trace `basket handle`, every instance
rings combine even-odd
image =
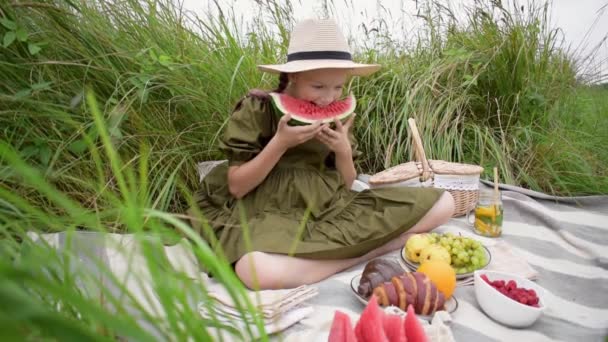
[[[422,142],[421,138],[418,131],[414,118],[409,118],[408,120],[412,133],[414,149],[415,156],[417,161],[422,163],[423,171],[422,170],[421,180],[424,181],[428,180],[431,176],[430,166],[429,165]]]

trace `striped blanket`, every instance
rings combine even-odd
[[[608,331],[608,226],[608,196],[558,198],[510,186],[502,186],[505,215],[503,235],[500,239],[485,239],[483,243],[490,244],[502,241],[508,243],[517,254],[525,259],[535,270],[538,283],[550,292],[549,306],[540,320],[527,329],[511,329],[497,323],[487,317],[480,309],[476,301],[472,286],[459,286],[455,293],[459,303],[458,309],[452,314],[450,327],[456,341],[603,341]],[[350,282],[354,275],[360,274],[364,265],[360,264],[316,284],[318,295],[309,301],[315,312],[274,337],[278,340],[291,341],[321,341],[326,340],[335,310],[340,310],[350,315],[354,323],[364,307],[355,297],[350,289]],[[126,279],[133,269],[146,269],[142,258],[123,257],[111,251],[109,246],[134,244],[134,236],[81,232],[77,237],[77,243],[72,243],[70,247],[90,250],[114,272],[118,279]],[[195,277],[199,277],[198,267],[186,242],[165,248],[166,255],[173,266]],[[151,288],[144,283],[131,281],[126,287],[150,309],[158,309],[158,303],[149,303]],[[463,218],[455,218],[437,230],[470,233],[470,228]],[[40,236],[32,233],[33,240],[43,238],[53,246],[60,249],[65,247],[65,236],[61,233]],[[398,251],[386,256],[398,258]]]
[[[510,245],[515,252],[529,263],[536,272],[537,283],[549,291],[549,306],[540,320],[527,329],[514,329],[506,327],[492,320],[482,312],[476,300],[473,286],[458,286],[455,294],[459,303],[458,309],[452,314],[451,330],[456,341],[603,341],[608,333],[608,241],[608,196],[558,198],[512,186],[502,186],[505,213],[502,237],[497,239],[478,238],[488,245],[503,241]],[[334,310],[338,309],[357,317],[364,307],[350,292],[350,282],[353,276],[362,272],[363,265],[358,265],[319,283],[320,295],[313,300],[318,313],[292,328],[300,331],[293,333],[292,337],[306,336],[306,329],[329,329]],[[470,234],[471,229],[464,218],[454,218],[437,230]],[[399,258],[398,251],[385,256]]]

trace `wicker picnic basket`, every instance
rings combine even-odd
[[[430,187],[445,189],[450,192],[455,201],[455,209],[454,216],[461,216],[474,208],[479,196],[479,184],[480,174],[484,171],[481,166],[468,164],[456,163],[439,160],[427,160],[421,138],[414,119],[410,118],[408,122],[411,130],[416,161],[412,161],[389,168],[370,177],[369,183],[372,188],[391,186]]]

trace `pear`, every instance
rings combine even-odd
[[[441,261],[447,263],[448,265],[451,264],[451,259],[450,254],[443,246],[436,244],[431,244],[423,249],[420,254],[420,264],[424,263],[428,261]]]
[[[415,234],[410,237],[407,241],[405,246],[406,254],[408,259],[414,262],[419,262],[420,258],[420,254],[422,250],[431,244],[429,238],[424,234]]]

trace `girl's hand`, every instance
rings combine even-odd
[[[337,129],[333,130],[327,125],[323,125],[321,130],[315,137],[323,143],[338,156],[352,154],[352,148],[348,136],[350,130],[354,121],[355,114],[353,114],[349,120],[343,125],[342,125],[341,121],[336,118],[334,121]]]
[[[286,149],[299,145],[309,140],[318,135],[322,128],[320,121],[317,121],[316,123],[304,126],[289,126],[288,123],[291,118],[289,114],[283,116],[280,120],[274,137],[280,146]]]

